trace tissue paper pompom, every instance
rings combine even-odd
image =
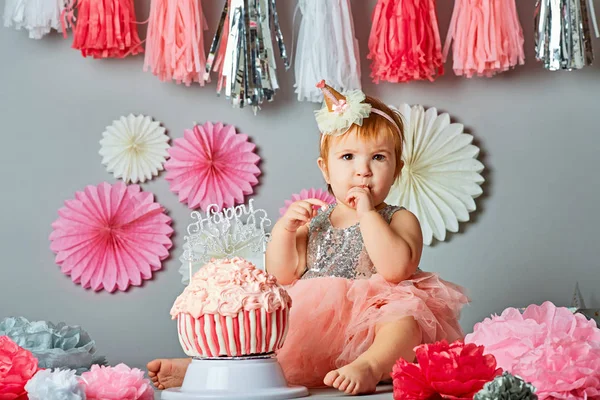
[[[38,370],[38,363],[36,358],[28,351],[19,346],[7,336],[0,336],[0,399],[5,400],[13,400],[26,398],[25,385],[33,376]]]
[[[567,308],[557,307],[550,302],[545,302],[541,305],[531,305],[521,314],[515,308],[508,308],[499,316],[495,315],[475,325],[473,333],[466,336],[465,341],[485,346],[485,352],[495,356],[500,366],[509,372],[519,376],[537,388],[536,393],[541,400],[548,398],[559,399],[582,399],[600,395],[600,331],[593,320],[588,320],[581,314],[574,314]]]
[[[57,368],[74,369],[78,374],[89,370],[92,364],[104,364],[104,358],[96,355],[95,341],[93,341],[87,332],[78,326],[69,326],[62,322],[57,325],[46,321],[29,321],[23,317],[8,317],[0,321],[0,335],[8,336],[21,347],[32,352],[37,359],[39,368],[48,369]]]
[[[85,400],[85,392],[74,370],[61,370],[57,369],[53,371],[48,369],[38,371],[34,376],[25,386],[25,390],[27,391],[29,400]]]
[[[509,308],[502,312],[500,316],[493,316],[475,324],[473,333],[466,335],[465,340],[466,343],[474,343],[485,347],[486,353],[490,353],[495,356],[498,366],[506,370],[511,366],[513,361],[527,352],[543,343],[544,339],[547,334],[547,327],[532,319],[525,319],[517,309]]]
[[[435,395],[452,399],[472,399],[475,393],[482,389],[485,383],[491,380],[503,371],[496,368],[496,362],[493,356],[483,354],[483,347],[472,344],[465,344],[459,341],[449,344],[444,340],[431,344],[420,345],[416,349],[417,365],[409,363],[403,359],[399,359],[392,371],[395,399],[427,399]]]
[[[506,308],[500,316],[496,315],[475,324],[473,333],[466,335],[465,343],[473,343],[485,346],[486,352],[494,355],[499,366],[504,369],[508,369],[522,356],[542,345],[549,340],[570,337],[584,341],[600,342],[600,331],[593,320],[588,320],[582,315],[577,313],[573,314],[570,310],[564,307],[557,307],[552,303],[548,301],[540,305],[533,304],[527,307],[522,314],[516,308]]]
[[[560,339],[550,337],[545,343],[517,359],[509,371],[532,383],[537,389],[537,394],[540,400],[549,399],[566,399],[571,400],[600,399],[600,342],[582,340],[566,336]]]
[[[174,146],[169,149],[170,159],[164,164],[167,172],[165,179],[170,182],[170,190],[179,195],[179,201],[187,204],[190,209],[200,208],[205,211],[209,205],[216,204],[219,209],[231,207],[238,204],[243,204],[245,196],[253,193],[253,186],[258,183],[257,177],[261,172],[257,165],[261,158],[254,151],[256,146],[248,141],[248,136],[244,134],[236,134],[234,126],[208,122],[203,125],[196,125],[190,130],[185,130],[183,138],[175,139]]]
[[[144,372],[136,368],[130,368],[126,365],[121,363],[114,367],[98,366],[94,365],[89,372],[86,372],[81,376],[86,394],[88,400],[154,400],[154,392],[151,384],[149,380],[144,378]]]
[[[391,375],[393,379],[393,397],[397,400],[427,400],[433,397],[436,393],[427,380],[421,368],[416,364],[407,362],[403,359],[399,359],[393,368],[392,374]]]
[[[50,236],[51,248],[56,254],[56,263],[61,266],[62,272],[70,276],[74,282],[97,291],[104,289],[110,292],[117,290],[125,291],[130,285],[140,286],[143,280],[151,279],[153,271],[161,269],[163,260],[168,257],[172,243],[170,239],[173,230],[170,226],[171,218],[166,215],[162,206],[155,202],[152,193],[141,192],[139,185],[125,185],[122,181],[112,185],[106,182],[95,186],[87,186],[84,191],[75,193],[75,199],[67,200],[64,207],[59,210],[59,218],[51,225],[54,229]]]
[[[325,203],[332,204],[335,202],[335,197],[327,192],[321,189],[316,189],[313,188],[309,189],[305,189],[301,190],[299,194],[293,194],[290,200],[285,200],[285,206],[279,209],[281,215],[283,216],[291,204],[295,202],[300,200],[311,199],[318,199],[324,201]],[[318,206],[313,206],[313,208],[317,209],[321,208]]]
[[[537,400],[538,398],[535,392],[535,387],[525,381],[519,377],[506,372],[497,377],[492,381],[485,384],[483,389],[475,395],[474,400]]]

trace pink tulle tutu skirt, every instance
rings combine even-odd
[[[469,301],[462,287],[438,278],[437,273],[419,272],[409,279],[397,284],[388,283],[378,273],[367,279],[350,279],[330,277],[299,280],[286,289],[292,297],[288,335],[283,348],[276,354],[289,383],[313,387],[323,386],[323,379],[328,372],[351,362],[368,349],[373,342],[377,325],[395,321],[407,317],[413,317],[420,326],[424,343],[445,339],[452,341],[463,338],[463,333],[458,322],[461,307]]]

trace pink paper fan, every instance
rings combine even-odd
[[[244,196],[253,193],[253,186],[258,183],[257,177],[261,172],[256,164],[260,161],[260,157],[254,153],[255,145],[248,141],[248,136],[244,134],[236,134],[235,129],[232,125],[214,124],[208,122],[203,125],[196,125],[193,129],[184,131],[184,137],[175,140],[174,146],[169,149],[170,159],[165,164],[166,180],[170,182],[170,190],[179,195],[179,202],[187,203],[189,208],[194,209],[199,207],[205,211],[210,204],[216,204],[220,209],[244,203]]]
[[[60,217],[52,224],[53,230],[50,236],[52,251],[56,253],[55,262],[61,266],[62,272],[70,276],[74,282],[97,291],[104,289],[112,293],[117,289],[124,291],[129,285],[140,286],[143,280],[150,279],[153,271],[161,269],[161,261],[169,255],[168,249],[172,246],[170,237],[174,230],[170,226],[171,218],[166,215],[161,205],[155,202],[152,194],[141,192],[139,185],[126,185],[122,182],[118,182],[113,185],[105,182],[97,186],[87,186],[83,192],[76,192],[75,199],[65,200],[65,206],[58,211]]]
[[[326,191],[320,189],[316,189],[312,188],[310,189],[304,189],[298,194],[293,194],[291,200],[285,200],[285,206],[279,209],[280,215],[284,215],[287,210],[291,204],[297,201],[301,200],[314,198],[319,199],[329,204],[333,204],[336,198]],[[315,210],[319,208],[318,206],[314,206]]]

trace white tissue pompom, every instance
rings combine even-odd
[[[80,384],[79,379],[76,375],[74,370],[62,370],[56,369],[52,371],[48,370],[41,370],[34,375],[35,376],[26,383],[25,390],[27,391],[29,400],[86,400],[84,388]]]

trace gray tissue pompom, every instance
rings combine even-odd
[[[537,400],[538,398],[535,392],[535,387],[522,379],[507,372],[505,372],[500,376],[496,377],[493,381],[487,382],[482,389],[474,396],[474,400]]]

